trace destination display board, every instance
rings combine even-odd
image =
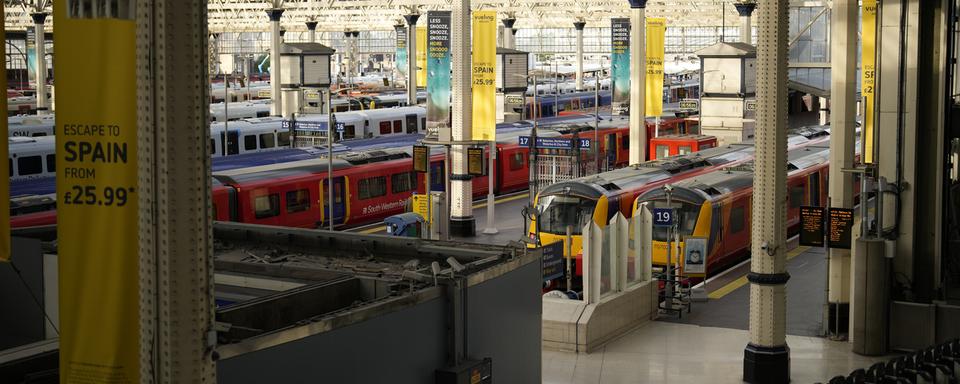
[[[468,148],[468,174],[475,176],[480,176],[484,175],[484,152],[483,148]]]
[[[558,241],[542,247],[542,259],[543,279],[545,282],[551,280],[560,278],[564,276],[563,259],[563,241]]]
[[[824,208],[813,206],[800,206],[800,224],[799,245],[804,246],[822,247],[824,244],[825,233],[824,228]]]
[[[698,100],[694,99],[683,99],[679,101],[679,109],[682,111],[695,111],[699,110],[699,104]]]
[[[537,137],[536,142],[536,148],[541,149],[574,149],[574,143],[578,144],[578,148],[582,150],[587,150],[591,148],[591,140],[582,138],[575,142],[573,139],[565,138],[552,138]],[[529,147],[531,143],[531,136],[519,136],[518,143],[520,146]]]
[[[414,164],[413,167],[415,172],[424,173],[428,172],[429,166],[429,148],[426,146],[413,146],[413,160]]]
[[[854,213],[853,209],[841,208],[832,208],[829,210],[828,225],[828,245],[830,248],[847,249],[851,249],[852,230],[854,218]]]

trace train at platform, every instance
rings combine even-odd
[[[575,259],[577,275],[582,275],[582,228],[591,221],[603,229],[618,211],[628,218],[633,216],[635,200],[648,191],[656,190],[666,184],[676,184],[688,179],[698,179],[703,175],[732,169],[753,159],[755,146],[751,141],[719,147],[715,147],[685,155],[677,155],[594,175],[550,185],[538,193],[535,204],[536,212],[528,230],[528,236],[539,244],[564,243],[564,253],[566,257]],[[829,139],[829,127],[807,127],[794,131],[788,138],[789,148],[797,150],[826,143]]]

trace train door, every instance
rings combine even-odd
[[[608,170],[613,169],[617,159],[618,146],[617,133],[611,133],[606,135],[605,146],[606,151],[605,152],[606,164],[603,170]]]
[[[221,136],[220,139],[221,143],[225,143],[223,147],[225,151],[222,155],[234,155],[239,153],[239,133],[235,131],[229,132],[221,132]]]
[[[418,129],[418,119],[416,114],[407,114],[405,117],[406,129],[406,133],[410,134],[417,133]]]
[[[814,172],[813,174],[809,175],[808,179],[809,191],[808,195],[809,197],[809,206],[821,206],[820,172]]]
[[[721,239],[723,243],[723,255],[731,255],[749,247],[751,233],[749,224],[750,214],[749,208],[750,200],[748,197],[733,198],[735,199],[729,205],[730,207],[723,227],[724,233]]]
[[[345,178],[341,176],[339,177],[334,177],[333,188],[333,213],[332,217],[335,225],[344,223],[346,212],[346,197]],[[321,220],[322,225],[328,225],[330,214],[330,205],[327,201],[329,197],[329,184],[325,178],[322,182],[322,193],[317,203],[321,206]]]

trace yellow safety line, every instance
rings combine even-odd
[[[718,299],[723,297],[748,283],[746,275],[744,275],[720,288],[709,293],[708,296],[711,299]],[[789,252],[786,259],[789,260],[808,250],[811,247],[804,246],[800,246]]]
[[[520,199],[528,197],[528,193],[524,193],[522,194],[516,195],[499,199],[496,200],[496,203],[503,203]],[[385,231],[385,229],[382,225],[378,225],[378,226],[357,232],[364,234],[371,234]],[[473,208],[481,208],[487,206],[486,202],[478,203],[473,206]]]

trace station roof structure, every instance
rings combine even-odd
[[[451,9],[450,0],[213,0],[208,1],[209,32],[268,32],[269,24],[266,10],[281,7],[285,9],[281,22],[287,31],[306,30],[305,21],[318,21],[317,31],[372,30],[391,30],[394,25],[402,24],[402,16],[413,12],[424,13],[428,11]],[[586,21],[588,26],[608,26],[610,17],[629,17],[629,2],[624,0],[473,0],[473,9],[492,9],[517,19],[517,28],[571,28],[573,22],[579,20]],[[730,0],[648,0],[647,17],[665,17],[670,26],[736,26],[738,15]],[[50,11],[52,0],[5,0],[5,22],[7,31],[24,30],[34,24],[29,14],[40,9]],[[828,6],[829,0],[791,0],[791,6]],[[47,19],[47,29],[51,28],[53,20]]]

